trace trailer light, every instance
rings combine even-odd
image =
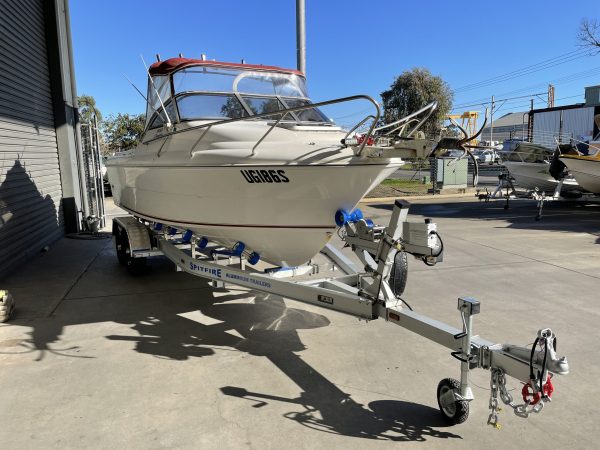
[[[393,312],[389,312],[388,317],[389,319],[397,321],[400,321],[400,317],[399,314]]]

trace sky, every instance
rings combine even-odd
[[[583,18],[600,19],[599,0],[565,0],[478,1],[464,0],[460,2],[371,0],[306,0],[307,77],[310,96],[314,102],[358,94],[368,94],[380,102],[380,96],[403,71],[422,66],[445,80],[455,92],[455,111],[482,110],[493,94],[497,100],[495,118],[509,112],[529,110],[529,95],[547,92],[547,83],[554,82],[556,105],[584,102],[584,86],[600,85],[600,55],[582,51],[577,39],[578,27]],[[71,24],[78,94],[93,95],[103,115],[145,112],[145,101],[126,80],[126,75],[145,93],[146,75],[140,54],[150,65],[158,52],[163,60],[181,53],[186,57],[199,57],[201,53],[220,61],[271,65],[296,68],[295,0],[169,0],[106,0],[100,1],[70,0]],[[368,104],[335,106],[325,112],[342,124],[350,124],[369,113]],[[546,107],[546,93],[534,98],[536,108]]]

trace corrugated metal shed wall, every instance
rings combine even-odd
[[[488,127],[484,128],[482,133],[480,139],[488,141],[492,138],[496,141],[503,141],[508,139],[517,138],[522,138],[527,137],[527,124],[520,125],[502,126],[498,127],[494,126],[493,133],[490,133],[491,129]]]
[[[42,0],[4,0],[0,17],[0,60],[3,66],[0,78],[0,276],[11,266],[35,252],[39,252],[43,246],[54,241],[63,234],[63,217],[60,205],[62,194],[46,45]]]
[[[533,116],[533,143],[539,144],[551,148],[555,148],[556,142],[560,135],[560,141],[564,143],[569,141],[572,137],[578,140],[588,139],[593,134],[594,126],[594,107],[579,107],[560,110],[537,112]]]
[[[600,105],[600,86],[591,86],[585,88],[585,104],[588,106],[595,106]]]
[[[565,110],[563,111],[562,122],[563,120],[562,129],[562,134],[571,136],[576,139],[581,140],[589,137],[593,135],[594,123],[594,107],[584,107],[575,109]]]
[[[558,137],[560,126],[560,111],[549,111],[545,112],[535,113],[533,116],[533,131],[532,142],[541,145],[551,148],[557,147],[554,138],[554,136]]]

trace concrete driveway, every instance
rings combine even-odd
[[[596,448],[600,435],[598,323],[600,318],[600,208],[548,205],[542,222],[534,222],[533,202],[515,203],[510,211],[503,211],[503,204],[442,200],[447,203],[422,202],[413,207],[413,217],[434,217],[445,242],[445,261],[432,269],[411,258],[409,281],[405,297],[414,309],[459,327],[456,297],[469,294],[482,300],[482,313],[475,318],[476,332],[488,339],[524,345],[532,342],[539,327],[551,327],[558,335],[558,352],[568,356],[573,373],[556,379],[554,400],[541,414],[524,421],[504,408],[501,431],[487,426],[489,373],[481,371],[472,374],[475,397],[467,423],[448,428],[437,410],[435,390],[440,378],[459,376],[459,364],[443,348],[381,320],[366,323],[349,316],[242,289],[215,290],[204,280],[176,271],[167,259],[155,259],[145,274],[133,278],[116,261],[111,239],[91,240],[64,239],[1,282],[17,298],[17,318],[0,327],[0,447],[5,448],[379,448],[393,445],[450,448]],[[363,207],[365,214],[387,224],[389,205],[379,204]],[[520,384],[509,378],[509,384],[519,392]]]

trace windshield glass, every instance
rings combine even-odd
[[[313,108],[294,112],[301,122],[330,122],[326,115],[317,108]],[[310,104],[310,101],[302,99],[284,99],[285,103],[287,104],[288,108],[300,107],[305,105]]]
[[[146,114],[146,124],[148,122],[156,111],[161,111],[162,115],[162,109],[157,92],[164,103],[166,104],[171,92],[169,84],[169,78],[166,76],[153,76],[154,88],[148,79],[148,100]],[[175,120],[172,116],[170,120]]]
[[[246,104],[247,104],[253,115],[270,113],[285,109],[284,105],[275,97],[260,97],[246,96],[246,95],[242,97]],[[275,116],[270,116],[265,119],[273,118]]]
[[[294,74],[272,73],[210,67],[193,67],[177,71],[173,75],[173,81],[175,93],[199,91],[218,92],[234,92],[263,95],[278,95],[290,97],[307,98],[304,78]]]
[[[180,118],[182,120],[239,118],[270,113],[310,104],[303,77],[293,74],[203,66],[196,66],[179,70],[172,74],[173,87]],[[283,120],[287,122],[294,121],[330,124],[328,118],[316,108],[305,110],[287,114]],[[261,120],[277,120],[281,115],[263,116]]]
[[[231,95],[185,95],[177,99],[177,103],[181,120],[206,119],[214,119],[239,118],[248,116],[248,113],[235,96]]]

